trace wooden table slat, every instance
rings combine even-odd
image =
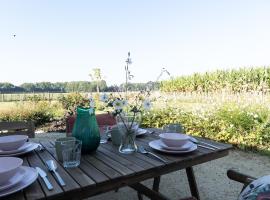
[[[133,174],[135,172],[129,168],[125,165],[124,165],[117,160],[117,158],[111,159],[110,157],[106,156],[100,152],[98,150],[95,155],[95,157],[101,161],[102,162],[109,166],[113,169],[119,172],[120,174],[125,175]],[[132,166],[131,164],[130,166]]]
[[[85,158],[81,158],[81,162],[79,168],[86,174],[94,180],[97,184],[105,182],[110,180],[106,175],[86,161]]]
[[[118,178],[122,176],[120,173],[113,169],[109,166],[105,164],[93,156],[94,155],[96,154],[91,154],[93,155],[85,155],[84,157],[88,162],[88,163],[92,165],[97,169],[99,170],[111,179]]]
[[[142,171],[144,168],[139,165],[138,166],[136,162],[131,162],[131,161],[125,158],[120,156],[119,153],[115,153],[107,150],[108,149],[103,148],[103,145],[98,148],[99,152],[103,153],[105,155],[109,156],[111,158],[115,159],[120,163],[126,166],[130,169],[136,172]]]
[[[94,180],[92,179],[87,175],[79,168],[68,168],[70,169],[65,169],[70,176],[82,187],[88,187],[96,184]],[[57,159],[57,158],[54,146],[49,142],[41,142],[41,143],[46,150],[53,156],[56,161],[58,161],[59,165],[61,165],[62,167],[62,163],[60,163]]]
[[[110,145],[103,145],[103,148],[109,151],[110,152],[114,152],[114,153],[119,155],[119,156],[124,158],[130,161],[135,163],[145,169],[151,168],[155,167],[155,165],[151,163],[145,162],[145,160],[143,160],[135,156],[131,156],[126,154],[120,154],[118,149],[119,148],[115,146],[111,144],[112,145],[108,144]],[[160,166],[160,163],[159,164]]]
[[[66,184],[67,185],[62,187],[62,188],[65,192],[70,191],[76,190],[80,189],[80,187],[76,181],[70,176],[60,164],[56,164],[58,165],[57,167],[57,171]],[[47,151],[40,151],[42,152],[38,152],[39,156],[44,163],[46,163],[47,160],[52,160],[56,162],[57,163],[57,162],[51,154]],[[53,176],[57,183],[58,183],[58,179],[56,178],[55,174],[48,171],[48,169],[46,169],[47,174],[51,174]]]
[[[44,192],[46,196],[46,198],[50,198],[48,197],[59,195],[63,193],[64,192],[50,173],[48,173],[47,168],[35,152],[33,152],[28,154],[27,155],[27,159],[31,167],[39,167],[44,170],[47,174],[47,176],[52,185],[53,185],[54,189],[50,191],[47,188],[44,182],[40,176],[38,178],[39,182],[41,185],[42,189]]]
[[[44,191],[43,191],[41,186],[39,182],[37,181],[35,182],[31,185],[25,189],[24,190],[24,194],[27,200],[32,200],[45,199],[46,196],[45,195]],[[29,164],[26,158],[26,157],[23,159],[24,161],[23,165],[25,166],[29,166]]]
[[[23,193],[23,191],[18,191],[20,192],[17,192],[13,194],[0,198],[2,200],[25,200]]]

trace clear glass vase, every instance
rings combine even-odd
[[[137,146],[135,141],[136,137],[136,133],[139,126],[140,121],[140,117],[139,113],[126,115],[122,113],[121,114],[117,116],[117,125],[119,130],[121,134],[121,143],[119,147],[119,152],[122,153],[126,154],[130,154],[137,151]]]

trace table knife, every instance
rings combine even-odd
[[[36,169],[38,173],[45,183],[47,188],[49,189],[47,190],[52,190],[53,188],[52,184],[50,183],[47,177],[47,175],[45,171],[38,167],[36,167]]]
[[[213,150],[214,151],[218,149],[216,149],[208,146],[197,144],[197,146],[207,149]]]

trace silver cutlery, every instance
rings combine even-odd
[[[36,169],[39,175],[43,180],[45,182],[46,186],[48,189],[48,190],[52,190],[53,188],[52,184],[50,183],[47,177],[47,175],[45,171],[38,167],[36,167]]]
[[[202,147],[206,147],[204,145],[206,145],[210,147],[211,147],[213,148],[208,148],[214,150],[218,149],[222,149],[219,147],[205,142],[199,141],[195,138],[194,137],[190,137],[190,139],[189,140],[194,143],[199,145]],[[202,145],[199,144],[204,144]]]
[[[65,186],[66,185],[65,183],[59,174],[56,170],[57,169],[57,165],[55,161],[51,160],[47,160],[46,163],[49,170],[50,171],[54,173],[58,181],[61,186]]]
[[[143,154],[149,154],[161,161],[165,163],[167,163],[167,161],[155,154],[149,151],[145,150],[143,146],[139,146],[137,150],[139,152]]]
[[[107,126],[105,127],[104,128],[103,132],[100,142],[100,144],[104,144],[107,143],[110,138],[109,136],[110,128],[111,127]]]
[[[213,151],[217,150],[217,149],[210,147],[198,144],[196,145],[198,146],[206,149],[215,150]]]
[[[44,151],[44,147],[40,144],[38,144],[37,150],[40,151]]]

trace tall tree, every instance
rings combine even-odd
[[[102,80],[101,69],[99,68],[93,68],[91,73],[88,75],[91,77],[92,81],[96,82],[97,93],[99,93],[100,85],[100,84]]]

